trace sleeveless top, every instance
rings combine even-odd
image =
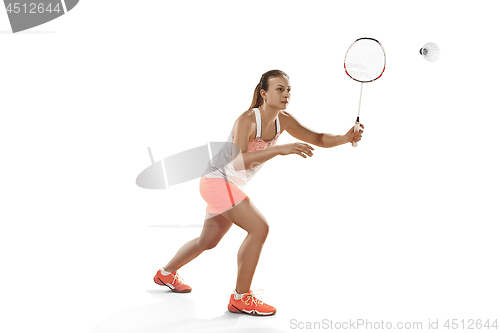
[[[243,190],[249,180],[262,168],[265,163],[256,163],[256,165],[244,170],[235,170],[231,162],[235,159],[240,152],[239,147],[234,142],[234,134],[232,130],[226,142],[227,142],[217,154],[210,160],[204,173],[205,178],[222,178],[232,182],[239,188]],[[248,143],[248,148],[247,152],[253,152],[267,149],[276,145],[280,132],[280,123],[278,115],[275,121],[275,136],[273,139],[266,141],[261,138],[262,132],[262,124],[260,111],[257,107],[253,109],[255,115],[256,121],[257,132],[255,137],[252,141]]]

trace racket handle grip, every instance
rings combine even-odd
[[[354,128],[354,132],[358,132],[360,127],[360,125],[359,121],[356,121]],[[352,146],[355,147],[359,146],[358,145],[358,142],[352,142]]]

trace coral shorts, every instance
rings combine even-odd
[[[200,191],[201,195],[208,205],[206,209],[207,215],[214,216],[224,212],[236,205],[245,199],[249,199],[249,197],[233,183],[222,178],[207,178],[203,175],[200,180]]]

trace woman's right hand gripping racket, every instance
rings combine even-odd
[[[345,71],[349,77],[356,81],[361,82],[361,88],[357,119],[356,119],[354,131],[359,131],[360,124],[359,119],[363,86],[363,83],[373,82],[381,77],[385,69],[386,59],[385,52],[381,44],[376,39],[370,38],[359,38],[350,46],[345,56],[344,65]],[[351,146],[357,147],[357,142],[353,142]]]

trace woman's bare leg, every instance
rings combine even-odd
[[[247,236],[240,247],[237,257],[238,267],[238,273],[236,285],[236,292],[241,294],[249,291],[256,267],[266,238],[268,233],[269,227],[265,218],[258,210],[249,199],[245,199],[239,204],[222,214],[229,220],[248,232]]]
[[[202,253],[203,251],[214,248],[231,227],[232,223],[228,219],[221,215],[219,215],[212,218],[205,220],[202,231],[199,237],[192,240],[182,246],[177,253],[164,268],[166,272],[172,272],[176,271]]]

